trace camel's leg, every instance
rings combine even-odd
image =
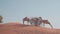
[[[30,21],[30,25],[34,25],[32,23],[34,22],[30,20],[29,23]]]
[[[29,24],[29,21],[27,21],[27,24]]]
[[[23,23],[24,25],[24,20]]]
[[[33,22],[30,22],[31,25],[33,25]]]
[[[45,27],[45,23],[43,23],[43,27]]]
[[[0,21],[1,24],[3,22],[1,21]]]
[[[38,26],[37,22],[35,22],[35,26]]]
[[[34,25],[32,23],[29,24]]]
[[[38,22],[38,25],[41,26],[42,22]]]
[[[52,29],[54,27],[50,24],[48,24],[51,26]]]

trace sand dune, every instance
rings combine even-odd
[[[0,34],[60,34],[60,29],[47,28],[45,28],[37,26],[33,26],[25,25],[18,23],[14,23],[10,22],[12,23],[0,24]]]

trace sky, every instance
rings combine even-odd
[[[22,21],[22,20],[25,16],[30,17],[40,17],[40,16],[44,19],[49,20],[49,21],[53,26],[55,28],[60,28],[60,0],[0,0],[0,15],[4,16],[3,17],[3,22],[5,23],[10,22],[14,22],[18,21],[16,22],[20,21],[18,22]]]

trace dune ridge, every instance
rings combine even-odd
[[[19,23],[14,23],[10,22],[12,23],[0,24],[0,34],[60,34],[60,29],[49,28],[45,28],[37,26],[24,25]]]

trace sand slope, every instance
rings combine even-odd
[[[33,26],[25,25],[17,23],[7,23],[5,24],[0,24],[0,34],[60,34],[60,29],[56,29],[44,28],[37,26]]]

